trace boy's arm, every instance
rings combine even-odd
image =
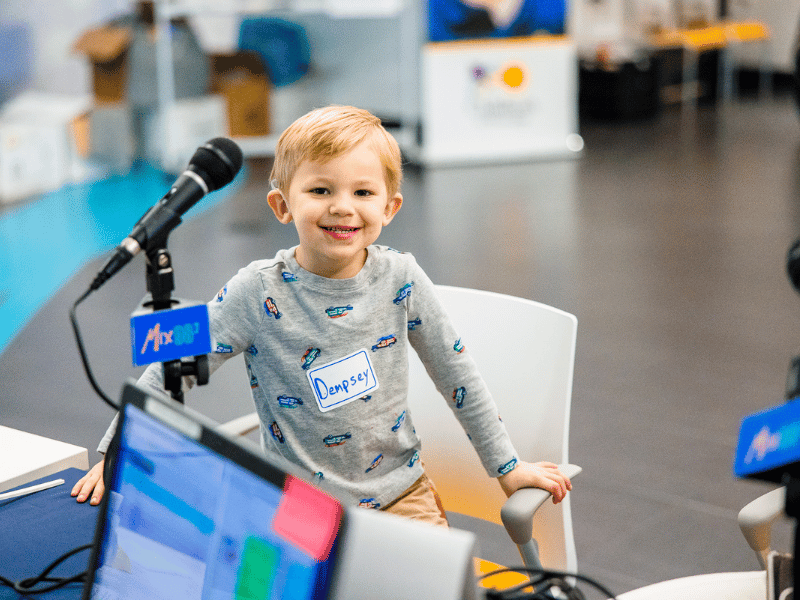
[[[222,363],[239,354],[251,345],[251,339],[263,316],[258,309],[263,291],[260,278],[248,268],[244,268],[226,284],[208,304],[210,325],[212,336],[212,353],[208,355],[210,373],[214,372]],[[77,482],[72,491],[72,496],[77,497],[77,502],[84,502],[91,494],[91,504],[98,504],[104,493],[103,470],[104,458],[82,478]],[[168,397],[168,393],[163,386],[163,371],[160,363],[152,363],[136,382]],[[117,427],[118,416],[116,414],[98,447],[99,453],[106,453]],[[184,381],[190,389],[195,382],[195,377],[184,377]]]
[[[470,354],[469,348],[464,345],[435,293],[435,287],[422,270],[413,273],[414,284],[408,297],[408,321],[420,323],[408,331],[408,338],[425,367],[428,374],[467,434],[489,476],[496,477],[508,471],[518,463],[518,455],[499,416],[497,407]]]
[[[448,404],[468,434],[488,474],[496,478],[508,497],[520,488],[531,487],[543,489],[552,494],[554,503],[560,502],[572,488],[571,482],[554,463],[546,462],[531,463],[520,461],[504,426],[498,417],[496,404],[469,354],[469,349],[464,347],[435,295],[435,287],[421,270],[418,278],[415,274],[415,283],[409,304],[409,320],[420,318],[422,325],[409,332],[409,339],[440,392],[447,399],[454,396]],[[464,399],[459,404],[459,393]]]

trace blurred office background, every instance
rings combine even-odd
[[[736,525],[737,510],[770,487],[733,478],[732,464],[741,418],[782,401],[788,364],[800,345],[800,298],[786,275],[786,251],[800,233],[800,121],[794,95],[795,49],[800,7],[794,0],[581,0],[549,5],[548,18],[512,29],[524,3],[447,2],[299,0],[160,1],[76,0],[55,3],[7,0],[0,5],[0,424],[94,449],[112,415],[90,389],[79,359],[67,314],[108,255],[142,213],[159,199],[199,143],[218,135],[234,136],[246,153],[245,169],[231,186],[203,200],[170,239],[176,272],[176,297],[207,301],[239,267],[296,243],[294,229],[277,224],[264,203],[276,134],[307,109],[332,102],[360,105],[381,116],[401,142],[407,159],[403,209],[379,242],[413,252],[436,283],[478,288],[531,298],[574,313],[579,320],[571,435],[571,461],[585,468],[573,491],[573,515],[580,570],[618,592],[685,575],[759,568]],[[130,366],[128,319],[144,292],[144,266],[139,258],[83,303],[78,314],[93,369],[102,388],[112,395],[138,371]],[[193,407],[221,422],[252,410],[242,365],[230,365],[188,396]],[[482,528],[484,556],[516,565],[515,550],[498,527],[471,523]],[[473,9],[456,27],[432,27],[431,19],[449,4]],[[776,530],[777,548],[789,550],[791,527]]]

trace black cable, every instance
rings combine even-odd
[[[84,582],[88,574],[86,571],[70,577],[60,578],[47,577],[49,573],[60,564],[72,556],[85,550],[92,548],[91,543],[74,549],[64,554],[52,563],[40,574],[35,577],[15,582],[0,575],[0,584],[5,585],[21,595],[41,594],[58,589],[75,582]],[[108,404],[118,411],[118,405],[102,391],[94,377],[90,367],[77,320],[76,312],[78,305],[86,299],[93,290],[89,289],[75,302],[70,311],[70,318],[85,372],[94,391]],[[45,587],[35,587],[42,583],[51,583]]]
[[[111,398],[102,391],[94,377],[90,367],[77,321],[76,310],[78,305],[86,299],[93,290],[89,289],[75,302],[70,312],[70,318],[85,372],[94,391],[99,395],[101,399],[114,409],[118,411],[119,407]]]
[[[532,578],[528,581],[504,590],[491,589],[487,591],[486,596],[487,600],[507,600],[511,598],[526,598],[531,600],[550,597],[542,595],[542,591],[534,591],[533,595],[527,594],[520,596],[513,595],[530,586],[538,587],[542,583],[548,582],[547,588],[557,585],[563,588],[566,579],[573,578],[585,582],[601,592],[606,598],[613,599],[617,597],[601,584],[593,579],[579,574],[543,569],[533,569],[524,567],[508,568],[499,569],[483,575],[478,578],[478,582],[494,575],[508,572],[525,574],[529,576],[537,576],[536,580]]]
[[[45,568],[43,572],[35,577],[14,582],[0,576],[0,583],[15,590],[18,594],[23,595],[39,594],[49,592],[64,587],[69,584],[75,582],[84,582],[88,574],[86,571],[70,577],[62,578],[51,578],[46,576],[60,564],[72,556],[78,553],[93,547],[91,543],[74,549],[66,553]],[[44,582],[53,583],[53,585],[36,588],[37,585]]]

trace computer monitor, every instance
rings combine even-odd
[[[428,596],[454,599],[474,596],[472,571],[473,535],[419,524],[371,510],[345,506],[335,493],[308,482],[293,465],[265,455],[255,444],[217,432],[216,424],[185,407],[130,383],[124,386],[116,435],[107,455],[106,478],[107,489],[99,515],[84,600],[229,599],[386,599]]]

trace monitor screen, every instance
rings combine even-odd
[[[344,512],[338,500],[267,462],[168,405],[147,397],[124,404],[115,444],[109,452],[111,461],[107,492],[96,539],[92,573],[85,595],[93,600],[123,598],[127,600],[255,598],[327,598],[330,589],[339,531]]]

